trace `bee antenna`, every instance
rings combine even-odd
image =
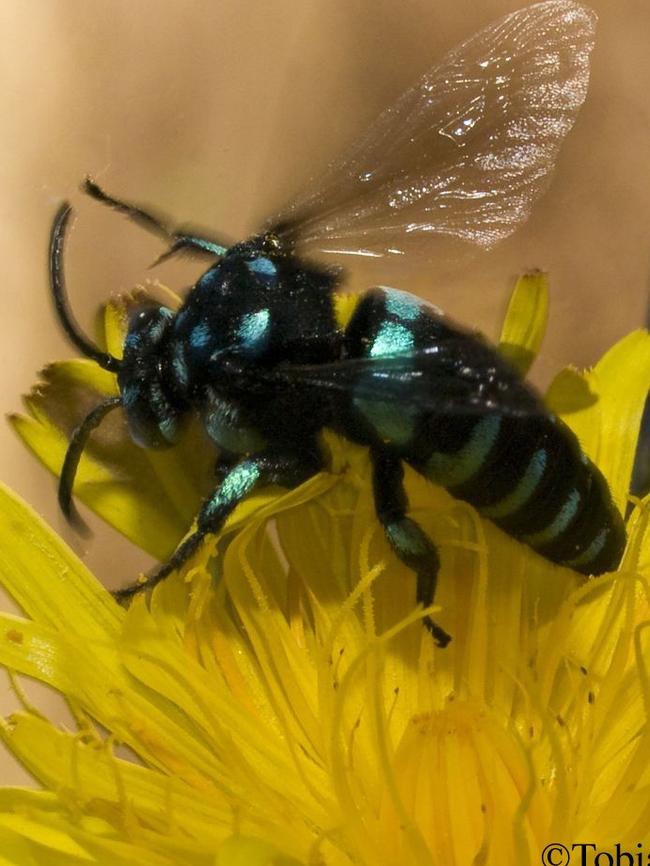
[[[50,285],[57,314],[64,330],[71,341],[84,355],[95,361],[103,368],[111,372],[116,372],[120,369],[121,361],[108,353],[102,351],[87,339],[76,323],[69,308],[65,290],[63,271],[63,254],[65,235],[72,211],[70,204],[65,201],[59,209],[54,219],[50,237],[49,260],[49,269]]]
[[[140,208],[117,199],[111,196],[102,189],[92,178],[87,176],[81,184],[81,190],[95,200],[130,218],[147,230],[167,240],[174,235],[161,220]]]
[[[108,194],[90,177],[86,177],[81,186],[82,191],[90,197],[132,220],[145,229],[157,235],[167,242],[171,242],[171,246],[156,259],[150,267],[155,267],[179,252],[186,251],[198,255],[213,257],[222,257],[227,251],[228,247],[214,240],[192,233],[175,231],[170,228],[165,221],[140,207],[123,201]]]
[[[67,520],[81,530],[87,529],[85,524],[78,513],[72,500],[72,490],[80,459],[89,437],[92,432],[109,412],[123,404],[120,396],[107,399],[92,410],[88,414],[72,433],[62,466],[58,490],[58,499],[60,507]]]

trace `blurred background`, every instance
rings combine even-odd
[[[4,413],[16,411],[43,364],[75,354],[59,331],[47,292],[46,251],[51,220],[61,200],[70,198],[78,213],[68,246],[67,276],[70,299],[78,321],[91,333],[97,309],[111,295],[154,277],[180,291],[192,284],[204,266],[184,260],[146,271],[162,250],[159,240],[78,194],[78,182],[89,173],[114,195],[157,207],[180,224],[188,222],[229,238],[245,237],[350,144],[367,125],[445,52],[495,18],[520,7],[523,0],[405,0],[181,0],[20,0],[0,3],[0,99],[2,199],[3,314],[0,318],[0,389]],[[550,271],[552,301],[548,334],[534,376],[541,385],[566,363],[589,366],[615,341],[646,321],[650,264],[650,4],[641,0],[592,0],[600,19],[588,100],[561,153],[553,183],[526,226],[492,252],[479,255],[450,276],[411,261],[400,276],[399,286],[430,298],[457,319],[495,337],[516,275],[532,266]],[[100,577],[114,586],[150,563],[127,542],[96,523],[92,541],[79,541],[57,514],[55,483],[2,424],[0,428],[0,478],[16,490],[71,542]],[[362,271],[349,278],[353,290],[365,287]],[[0,711],[8,712],[15,698],[0,699]],[[7,781],[20,776],[12,766],[3,775]]]

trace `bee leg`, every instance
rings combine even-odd
[[[131,219],[147,230],[171,242],[169,249],[158,258],[152,265],[156,265],[180,251],[189,249],[202,254],[212,256],[222,256],[228,248],[212,240],[192,234],[174,231],[167,226],[163,220],[139,207],[110,196],[95,182],[91,178],[87,177],[82,184],[82,191],[99,202],[108,206]]]
[[[205,500],[198,514],[196,530],[181,543],[169,560],[154,571],[143,581],[117,590],[113,594],[118,601],[122,601],[153,587],[183,565],[200,547],[206,535],[217,533],[223,526],[227,518],[242,501],[255,490],[273,484],[289,488],[296,487],[318,472],[323,466],[322,457],[315,443],[313,449],[292,453],[271,451],[242,460],[226,472],[220,484]]]
[[[392,549],[400,560],[416,573],[416,601],[426,608],[433,603],[439,568],[439,557],[435,546],[417,523],[406,515],[408,508],[408,499],[403,483],[403,467],[400,459],[382,448],[373,448],[371,453],[373,468],[373,487],[376,511]],[[439,647],[445,647],[452,638],[428,615],[423,618],[423,623]]]

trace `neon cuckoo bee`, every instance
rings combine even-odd
[[[70,205],[60,207],[51,234],[50,275],[57,312],[67,335],[82,353],[117,375],[119,395],[97,406],[73,432],[61,474],[58,499],[65,514],[73,516],[72,487],[79,459],[89,436],[109,410],[122,407],[134,443],[148,449],[175,443],[184,417],[197,412],[220,453],[216,487],[200,508],[195,527],[170,558],[142,582],[117,591],[121,600],[159,582],[189,559],[207,534],[217,533],[236,506],[255,490],[270,483],[294,488],[327,465],[320,434],[325,427],[369,448],[377,516],[394,553],[416,574],[416,602],[428,607],[433,601],[439,564],[436,546],[410,515],[402,474],[405,463],[478,509],[483,516],[551,561],[594,575],[616,567],[625,543],[625,529],[601,472],[581,451],[576,438],[497,352],[480,338],[449,322],[439,311],[402,291],[378,287],[361,295],[347,324],[338,322],[334,306],[341,271],[313,262],[310,253],[396,258],[414,251],[440,254],[441,242],[489,247],[512,232],[525,218],[546,184],[560,146],[585,97],[595,22],[593,12],[569,0],[550,0],[505,16],[457,47],[382,114],[351,152],[255,237],[229,246],[196,234],[178,232],[152,213],[112,197],[88,179],[84,191],[162,237],[169,246],[162,258],[183,249],[214,259],[177,311],[153,303],[132,314],[121,360],[98,349],[79,330],[67,306],[61,260]],[[440,647],[449,641],[448,633],[428,616],[422,620]]]

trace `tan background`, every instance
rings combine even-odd
[[[444,52],[497,16],[520,7],[522,1],[326,0],[110,0],[5,0],[0,5],[0,125],[2,284],[0,389],[4,411],[15,411],[42,364],[73,353],[58,331],[47,294],[45,263],[49,223],[60,200],[71,197],[79,216],[70,244],[68,283],[77,317],[89,330],[99,302],[147,277],[146,267],[161,250],[157,240],[80,197],[75,190],[84,173],[91,173],[114,194],[157,205],[180,221],[190,221],[236,237],[248,232],[342,148]],[[645,320],[650,263],[650,53],[650,2],[629,0],[593,0],[600,22],[589,100],[562,153],[554,184],[526,226],[491,254],[477,258],[443,285],[432,270],[416,266],[404,271],[400,287],[427,294],[457,318],[495,335],[512,280],[522,269],[536,266],[551,271],[553,297],[550,330],[536,375],[541,382],[567,361],[588,365],[609,345]],[[111,531],[100,531],[91,545],[77,542],[56,513],[54,483],[4,428],[0,429],[0,476],[69,537],[103,579],[117,584],[145,562]],[[168,265],[155,274],[179,289],[199,274],[195,264]],[[0,710],[14,705],[8,696]]]

